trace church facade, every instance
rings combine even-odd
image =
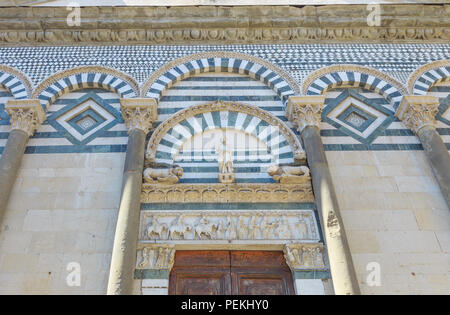
[[[450,5],[384,4],[372,9],[367,3],[314,6],[99,6],[68,6],[64,1],[25,2],[19,5],[4,4],[0,13],[0,294],[450,294],[450,106]]]

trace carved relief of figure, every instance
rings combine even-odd
[[[226,237],[227,228],[227,224],[225,223],[223,219],[220,219],[218,225],[216,238],[219,239],[225,239]]]
[[[225,138],[221,138],[221,145],[217,146],[216,151],[217,153],[217,157],[219,165],[219,173],[227,174],[232,173],[233,173],[233,161],[232,154],[231,150],[228,149]]]
[[[281,220],[278,220],[276,231],[276,233],[279,239],[290,239],[291,237],[291,233],[289,223],[285,216],[283,215]]]
[[[312,254],[313,256],[312,260],[315,267],[324,267],[324,263],[322,253],[322,251],[320,247],[317,247],[313,249],[313,253]]]
[[[303,265],[306,267],[313,267],[312,253],[313,249],[314,248],[306,247],[302,247],[302,255]]]
[[[226,233],[226,239],[236,239],[237,235],[236,230],[236,226],[233,220],[229,214],[227,217],[227,225],[228,227]]]
[[[262,238],[265,239],[272,239],[274,236],[274,230],[276,226],[275,223],[269,223],[267,215],[266,217],[265,215],[261,223],[261,228]]]
[[[152,222],[152,223],[148,225],[146,230],[147,234],[148,239],[165,239],[168,228],[166,224],[164,223],[160,224],[157,217],[153,217]]]
[[[216,147],[217,158],[219,166],[219,182],[226,184],[234,182],[234,173],[232,151],[228,149],[225,138],[222,138],[221,145]]]
[[[238,222],[237,229],[238,239],[246,239],[247,237],[248,228],[247,224],[245,224],[244,220],[244,216],[240,216]]]
[[[150,265],[152,264],[154,259],[155,251],[149,248],[143,248],[142,253],[142,259],[140,263],[139,262],[139,267],[142,268],[146,267],[149,263]]]
[[[301,239],[308,239],[310,238],[310,234],[307,222],[306,223],[306,219],[304,215],[300,215],[299,218],[299,222],[295,224],[296,230],[300,231]]]
[[[177,166],[170,168],[146,168],[143,173],[144,180],[146,183],[157,184],[176,184],[183,175],[183,169]]]
[[[249,223],[248,232],[248,239],[256,239],[259,237],[260,231],[260,225],[257,223],[258,219],[256,215],[252,216]]]
[[[185,233],[191,230],[192,230],[191,226],[187,225],[184,224],[184,215],[179,215],[178,218],[174,220],[169,228],[168,238],[171,239],[184,239],[184,237]]]
[[[153,268],[156,269],[168,269],[169,265],[170,263],[171,265],[171,261],[173,258],[174,249],[173,248],[165,247],[159,247],[158,250],[158,256],[155,263]]]
[[[285,166],[271,165],[267,171],[270,176],[276,181],[278,181],[282,184],[290,184],[303,183],[309,180],[309,168],[305,166]]]
[[[218,227],[216,224],[212,223],[209,222],[207,218],[203,215],[202,216],[198,224],[195,228],[194,233],[194,238],[198,237],[198,239],[212,239],[214,238],[214,234]]]
[[[285,247],[284,254],[287,263],[291,268],[295,268],[302,264],[301,257],[300,257],[298,249],[296,247],[290,248],[292,247],[288,245]]]

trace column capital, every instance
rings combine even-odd
[[[307,126],[315,126],[320,128],[321,116],[322,111],[325,100],[325,96],[319,95],[321,96],[293,96],[289,97],[288,104],[286,110],[286,115],[289,121],[291,121],[297,128],[300,133]]]
[[[25,132],[31,137],[45,119],[45,113],[41,104],[39,100],[35,99],[22,99],[20,100],[10,100],[5,104],[5,109],[8,114],[10,118],[11,130],[21,130]]]
[[[127,99],[120,99],[121,109],[122,114],[125,124],[129,131],[133,129],[138,129],[142,131],[147,134],[152,127],[153,122],[157,121],[157,104],[155,99],[151,98],[131,98]]]
[[[396,112],[395,116],[401,120],[405,126],[409,128],[413,131],[418,135],[424,127],[429,127],[436,128],[436,121],[435,116],[438,112],[439,101],[437,97],[431,96],[413,95],[408,96],[404,96]]]

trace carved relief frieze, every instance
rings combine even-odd
[[[111,44],[184,44],[221,43],[285,43],[350,42],[374,43],[379,42],[404,42],[408,43],[428,41],[437,42],[448,42],[449,34],[446,27],[433,26],[423,27],[364,27],[360,26],[336,27],[293,27],[284,28],[271,27],[253,28],[206,28],[198,27],[186,29],[171,28],[167,29],[132,29],[126,28],[118,30],[102,29],[90,29],[86,30],[74,29],[30,30],[1,30],[0,35],[0,42],[15,45],[22,44],[31,45],[100,43]]]
[[[152,211],[141,211],[140,241],[195,240],[207,240],[211,241],[218,240],[298,240],[319,241],[319,235],[313,210],[292,210],[284,211],[278,210],[256,211],[191,211],[187,212],[175,211],[156,212]]]
[[[216,184],[177,184],[173,185],[161,184],[143,184],[141,194],[141,203],[160,203],[171,202],[196,203],[219,202],[276,202],[286,203],[289,202],[314,202],[314,197],[311,182],[308,177],[301,178],[302,183],[290,184],[258,184],[254,183]]]

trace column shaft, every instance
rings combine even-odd
[[[144,162],[145,139],[146,135],[142,130],[136,129],[132,129],[129,134],[124,171],[120,205],[119,209],[112,255],[108,287],[107,294],[131,294],[133,287],[133,274],[136,262],[136,254],[138,235],[140,216],[140,198],[142,182],[142,174]]]
[[[314,193],[325,238],[329,259],[334,288],[336,294],[360,294],[360,291],[352,259],[340,213],[336,195],[320,135],[319,129],[315,126],[308,125],[302,131],[302,137],[312,178]]]
[[[26,132],[18,129],[13,129],[10,133],[5,147],[0,160],[0,222],[2,221],[8,202],[10,195],[18,173],[29,136]]]
[[[440,136],[434,127],[424,127],[418,132],[418,136],[421,142],[425,152],[429,160],[435,176],[439,184],[442,193],[450,210],[450,156],[446,147]]]

